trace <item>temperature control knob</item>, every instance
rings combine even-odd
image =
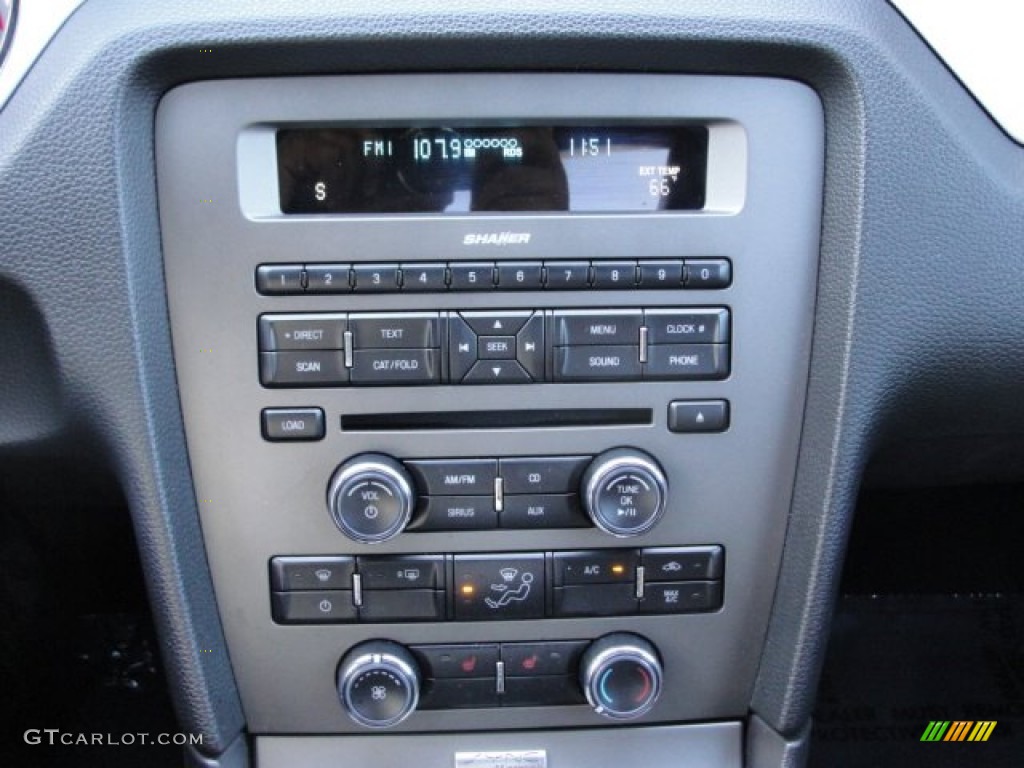
[[[330,481],[327,494],[328,509],[334,522],[347,537],[362,543],[383,542],[399,534],[409,522],[415,505],[415,494],[412,480],[400,462],[386,455],[369,453],[354,457],[338,467]]]
[[[355,722],[370,728],[385,728],[396,725],[406,719],[416,708],[419,696],[420,677],[416,661],[408,650],[399,644],[385,640],[373,640],[361,644],[351,649],[341,661],[337,674],[337,686],[341,702],[346,711]]]
[[[653,645],[642,637],[628,633],[614,633],[600,638],[589,646],[580,661],[580,683],[590,704],[598,714],[617,720],[633,719],[646,713],[654,706],[661,692],[663,675],[661,663]]]
[[[647,532],[658,522],[666,507],[668,491],[667,479],[655,459],[642,451],[629,448],[617,448],[598,455],[590,464],[581,481],[581,491],[586,511],[595,525],[606,532],[618,537],[636,536]]]

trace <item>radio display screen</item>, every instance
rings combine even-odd
[[[458,214],[531,212],[612,213],[653,213],[702,209],[705,203],[709,129],[700,125],[548,126],[411,127],[407,126],[280,129],[276,135],[278,177],[281,209],[284,214]]]

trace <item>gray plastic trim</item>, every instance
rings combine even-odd
[[[259,737],[254,740],[256,761],[260,768],[335,768],[340,765],[403,768],[411,766],[453,766],[455,752],[545,750],[550,768],[585,766],[589,768],[619,768],[640,763],[646,768],[740,768],[744,765],[742,753],[742,725],[736,721],[711,724],[628,729],[628,738],[614,729],[598,729],[515,733],[442,734],[409,736],[379,735],[355,737]]]
[[[0,36],[0,52],[6,52],[0,62],[0,111],[60,28],[85,0],[24,0],[20,2],[14,1],[13,25],[7,32],[9,39]]]

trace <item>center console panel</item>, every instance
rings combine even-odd
[[[250,731],[262,735],[363,734],[383,727],[402,732],[470,732],[741,720],[747,713],[775,588],[794,477],[812,333],[822,184],[823,120],[818,98],[802,84],[768,79],[705,76],[484,74],[234,80],[183,85],[166,95],[158,111],[156,144],[165,265],[175,356],[192,470],[216,596]]]

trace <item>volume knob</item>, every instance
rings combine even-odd
[[[338,467],[332,476],[328,488],[327,497],[329,512],[335,524],[347,537],[362,543],[379,543],[392,538],[402,532],[410,520],[415,504],[413,481],[400,462],[384,454],[367,453],[354,457]]]
[[[417,663],[408,650],[400,644],[385,640],[371,640],[355,647],[341,660],[337,675],[337,688],[344,709],[355,722],[370,728],[384,728],[394,726],[406,719],[416,708],[419,696],[420,678]]]

